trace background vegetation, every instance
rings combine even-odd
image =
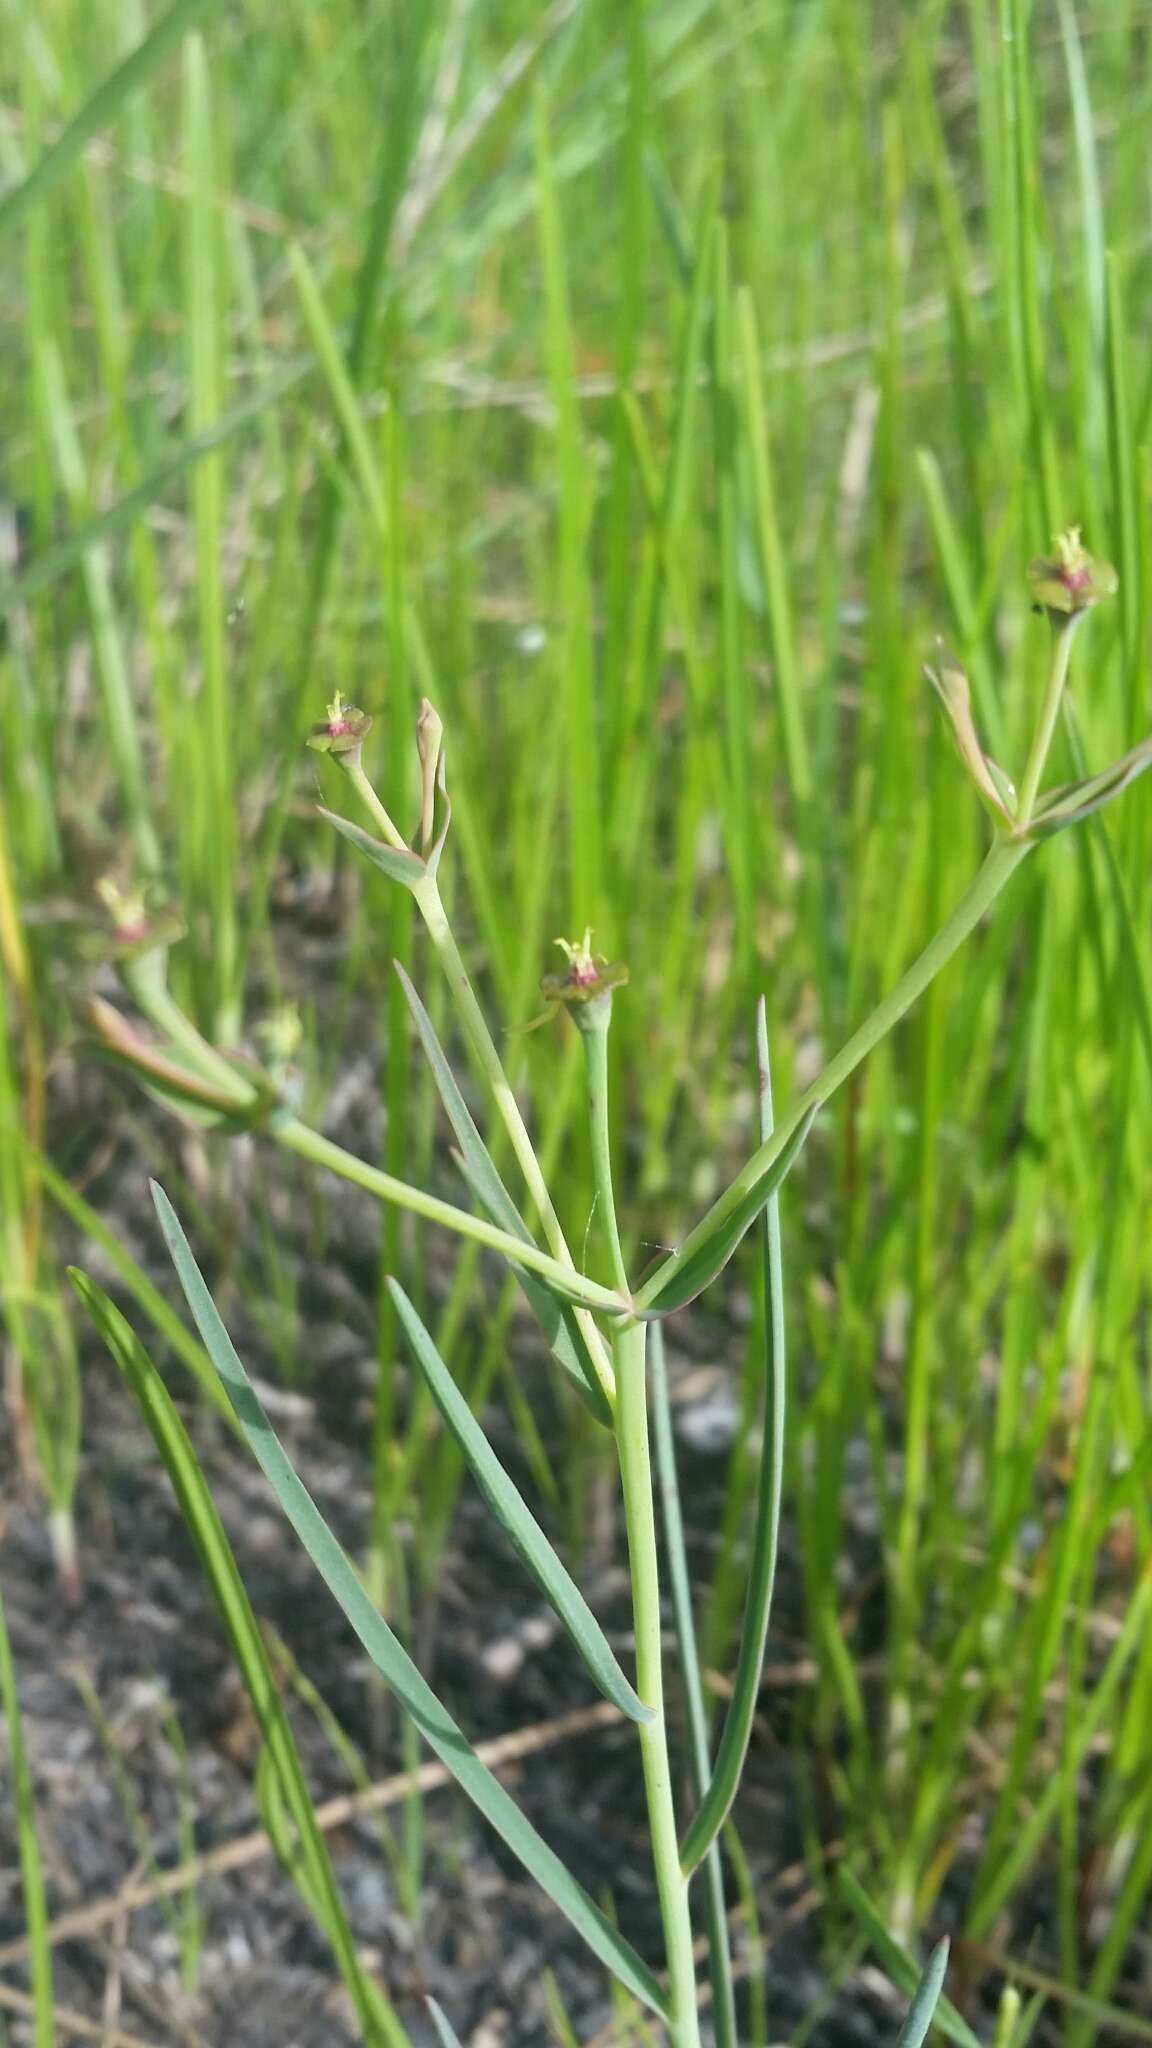
[[[83,1566],[84,1382],[64,1261],[95,1164],[120,1146],[180,1191],[188,1158],[111,1087],[98,1128],[67,1113],[102,946],[98,878],[147,887],[183,920],[173,980],[203,1030],[234,1046],[286,1001],[300,1006],[302,1092],[317,1120],[354,1063],[368,1061],[386,1108],[381,1163],[435,1180],[439,1130],[388,962],[421,964],[407,899],[355,871],[313,813],[320,768],[300,740],[337,688],[376,719],[365,757],[396,813],[415,816],[414,713],[426,693],[445,718],[456,812],[444,880],[492,1009],[514,1030],[534,1017],[554,933],[584,930],[632,969],[613,1032],[622,1205],[633,1244],[675,1242],[749,1145],[756,1110],[748,1052],[755,996],[767,992],[779,1104],[839,1042],[935,926],[977,862],[987,830],[921,676],[936,632],[959,649],[993,753],[1018,772],[1048,649],[1024,591],[1024,564],[1071,522],[1120,569],[1120,596],[1084,630],[1062,766],[1111,760],[1149,727],[1147,558],[1150,18],[1134,1],[683,0],[176,5],[163,15],[134,0],[6,0],[0,75],[0,391],[3,419],[0,715],[0,1284],[15,1448],[38,1480],[65,1579]],[[1029,861],[994,921],[817,1126],[784,1203],[795,1385],[789,1491],[813,1672],[795,1728],[849,1861],[905,1940],[946,1918],[974,1944],[1036,1942],[1039,1968],[1090,1997],[1139,2009],[1152,1838],[1147,1232],[1152,1021],[1148,791]],[[597,1480],[578,1414],[529,1403],[494,1341],[477,1353],[468,1309],[478,1265],[465,1254],[445,1298],[419,1233],[386,1216],[378,1260],[436,1308],[457,1371],[509,1409],[554,1531],[579,1550]],[[447,1535],[459,1472],[404,1403],[392,1309],[380,1288],[374,1523],[362,1540],[385,1598],[421,1600]],[[295,1332],[299,1264],[277,1241],[275,1201],[215,1137],[201,1188],[180,1193],[223,1277],[264,1308],[265,1376],[307,1379]],[[575,1243],[589,1226],[591,1164],[567,1125],[581,1085],[574,1034],[512,1037],[510,1057],[546,1154],[565,1159],[561,1220]],[[722,1667],[739,1605],[748,1432],[740,1429],[702,1603],[709,1654]],[[875,1515],[875,1596],[844,1603],[837,1569],[850,1502]],[[122,1250],[134,1321],[165,1315]],[[1056,2001],[1070,2043],[1093,2038],[1092,2008]],[[740,1381],[739,1317],[709,1340]],[[402,1515],[418,1529],[402,1573],[389,1533]]]

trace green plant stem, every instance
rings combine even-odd
[[[528,1132],[459,952],[435,878],[428,874],[412,891],[443,969],[476,1063],[489,1087],[506,1128],[531,1197],[537,1209],[546,1238],[555,1255],[570,1263],[561,1228]]]
[[[984,917],[1030,849],[1027,839],[997,839],[971,884],[946,921],[891,992],[877,1006],[797,1101],[721,1196],[668,1259],[659,1266],[636,1297],[636,1305],[643,1310],[754,1191],[773,1166],[808,1114],[828,1101],[864,1059],[896,1025]]]
[[[477,1067],[490,1090],[508,1135],[553,1257],[569,1271],[576,1269],[530,1136],[498,1052],[473,989],[440,894],[435,874],[430,870],[411,890],[441,964]],[[410,851],[365,773],[358,752],[337,758],[380,831],[396,851]],[[601,1333],[587,1311],[578,1307],[576,1313],[609,1402],[614,1399],[612,1367]]]
[[[616,1432],[632,1587],[637,1692],[654,1719],[638,1728],[653,1860],[665,1939],[670,1998],[669,2032],[675,2048],[699,2048],[698,2006],[687,1880],[681,1870],[665,1716],[661,1616],[653,1470],[649,1439],[645,1327],[625,1321],[613,1327],[613,1352],[616,1380]],[[607,1044],[612,1005],[610,995],[575,1012],[586,1056],[589,1115],[597,1199],[607,1228],[618,1285],[627,1294],[628,1286],[615,1210],[608,1121]]]
[[[553,1259],[571,1273],[577,1269],[549,1192],[527,1126],[471,983],[433,870],[428,870],[411,891],[429,937],[433,942],[472,1055],[490,1089],[525,1180]],[[410,852],[366,775],[358,753],[338,757],[339,762],[388,844],[400,852]],[[603,1337],[585,1308],[575,1310],[609,1402],[616,1398],[611,1363]]]
[[[158,1030],[166,1034],[174,1046],[183,1051],[194,1068],[240,1106],[251,1105],[258,1092],[254,1081],[250,1082],[201,1034],[169,992],[160,954],[150,953],[124,966],[124,980],[142,1012]]]
[[[506,1259],[542,1273],[552,1284],[581,1299],[586,1308],[593,1307],[620,1316],[625,1306],[618,1295],[564,1266],[534,1245],[393,1177],[356,1156],[293,1117],[284,1117],[270,1125],[271,1133],[280,1144],[382,1199],[398,1205],[502,1255]]]
[[[365,772],[357,749],[345,755],[334,756],[344,770],[386,841],[396,850],[407,853],[411,852]]]
[[[577,1272],[520,1109],[470,981],[443,904],[435,877],[429,873],[412,891],[442,967],[477,1066],[489,1088],[508,1135],[553,1258],[574,1276]],[[587,1310],[577,1308],[576,1313],[609,1401],[614,1398],[611,1365],[600,1332]]]
[[[653,1431],[669,1585],[678,1650],[687,1733],[690,1780],[697,1800],[703,1800],[712,1774],[709,1745],[708,1717],[703,1688],[681,1508],[661,1321],[654,1321],[650,1337],[650,1370]],[[713,1840],[703,1855],[703,1899],[713,1997],[712,2024],[716,2048],[737,2048],[738,2036],[723,1873],[718,1840]]]
[[[638,1728],[653,1860],[665,1939],[670,1998],[669,2033],[675,2048],[699,2048],[700,2041],[688,1882],[681,1869],[665,1720],[659,1578],[645,1371],[646,1335],[643,1324],[626,1323],[613,1330],[613,1350],[617,1389],[616,1435],[632,1585],[637,1693],[653,1714],[652,1722]]]
[[[1082,612],[1063,616],[1053,614],[1053,653],[1052,664],[1040,721],[1032,745],[1022,780],[1017,809],[1017,820],[1022,826],[1031,819],[1044,767],[1050,748],[1066,684],[1075,630],[1086,614]]]
[[[280,1117],[269,1122],[269,1132],[280,1143],[387,1201],[402,1207],[535,1270],[576,1300],[576,1315],[584,1317],[597,1338],[597,1358],[604,1350],[599,1331],[591,1319],[592,1307],[619,1314],[625,1305],[616,1294],[583,1278],[568,1255],[556,1257],[468,1212],[431,1196],[364,1161],[294,1117]],[[183,1050],[196,1067],[242,1107],[252,1104],[257,1090],[197,1030],[169,994],[162,974],[147,969],[154,955],[126,969],[125,979],[143,1012]],[[605,1390],[612,1399],[610,1374]]]

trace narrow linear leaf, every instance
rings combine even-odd
[[[250,1078],[237,1072],[235,1091],[228,1091],[214,1079],[196,1071],[178,1047],[163,1048],[144,1038],[121,1011],[101,997],[92,997],[85,1007],[87,1019],[100,1039],[102,1048],[114,1063],[125,1068],[161,1102],[175,1112],[196,1112],[201,1121],[212,1123],[225,1122],[243,1129],[265,1121],[276,1106],[276,1099],[257,1069]]]
[[[395,967],[449,1121],[460,1147],[459,1166],[478,1203],[495,1225],[531,1244],[531,1234],[499,1174],[470,1113],[426,1009],[402,965],[396,961]],[[520,1265],[512,1268],[541,1326],[552,1353],[571,1378],[592,1414],[606,1427],[612,1427],[612,1412],[575,1314],[542,1282]]]
[[[898,2037],[897,2048],[921,2048],[933,2019],[945,1977],[950,1949],[949,1941],[946,1937],[938,1943],[931,1954],[913,1998],[907,2017]]]
[[[462,2048],[459,2039],[437,2001],[430,1996],[425,2000],[435,2028],[443,2048]]]
[[[4,1141],[18,1143],[53,1201],[66,1213],[84,1234],[96,1244],[162,1338],[190,1372],[218,1415],[234,1430],[237,1426],[232,1408],[205,1351],[119,1239],[74,1187],[31,1147],[21,1132],[5,1128],[0,1134]]]
[[[405,2037],[380,1990],[363,1969],[337,1887],[324,1836],[319,1827],[296,1745],[272,1673],[258,1625],[221,1521],[189,1439],[154,1362],[120,1311],[86,1275],[70,1268],[70,1278],[142,1412],[170,1478],[251,1699],[295,1834],[298,1855],[287,1864],[328,1936],[369,2042],[402,2048]]]
[[[227,442],[272,407],[307,375],[309,365],[303,364],[278,375],[252,397],[221,416],[210,428],[183,441],[171,455],[137,486],[48,547],[15,578],[0,580],[0,616],[24,603],[83,561],[93,549],[117,536],[145,514],[184,473]]]
[[[734,1683],[713,1770],[684,1840],[681,1863],[688,1874],[695,1869],[715,1840],[731,1808],[739,1784],[756,1711],[776,1575],[783,1478],[787,1375],[786,1366],[782,1247],[778,1191],[767,1199],[762,1220],[766,1335],[764,1422],[744,1620]],[[767,1141],[775,1127],[765,1001],[761,998],[755,1015],[761,1142]]]
[[[654,1974],[598,1908],[477,1755],[370,1600],[356,1572],[291,1465],[262,1408],[207,1289],[181,1227],[162,1189],[153,1183],[153,1196],[164,1235],[190,1309],[209,1353],[231,1397],[248,1442],[292,1528],[368,1654],[423,1737],[492,1826],[603,1963],[637,1997],[659,2014],[667,2015],[667,1998]]]
[[[670,1261],[664,1261],[636,1297],[636,1311],[643,1316],[664,1315],[687,1304],[706,1288],[725,1266],[756,1217],[784,1180],[804,1145],[820,1106],[814,1103],[797,1126],[770,1168],[741,1201],[693,1251],[691,1257],[679,1264],[665,1277]]]
[[[1148,737],[1098,774],[1071,785],[1064,785],[1050,792],[1034,813],[1027,829],[1029,836],[1046,837],[1082,820],[1117,796],[1152,765],[1152,737]]]
[[[891,1934],[878,1910],[853,1874],[842,1864],[836,1872],[836,1888],[871,1941],[886,1969],[901,1990],[913,1997],[915,2008],[923,1978],[918,1966]],[[934,2010],[935,2023],[955,2048],[980,2048],[979,2038],[947,1997],[940,1995],[938,1986]],[[902,2032],[899,2042],[904,2043],[906,2035]],[[906,2027],[911,2023],[911,2012]]]
[[[598,1689],[632,1721],[645,1723],[653,1718],[625,1676],[591,1610],[493,1450],[405,1291],[391,1276],[386,1282],[418,1367],[487,1504],[564,1627]]]
[[[329,318],[320,286],[302,248],[297,243],[289,246],[289,261],[306,325],[335,406],[336,413],[353,468],[379,535],[386,536],[388,526],[384,484],[379,463],[345,355]]]
[[[48,1912],[31,1777],[24,1741],[21,1710],[3,1602],[0,1597],[0,1699],[8,1733],[8,1775],[14,1807],[33,2002],[35,2048],[54,2048],[55,2039],[52,1949],[48,1934]]]
[[[142,87],[176,50],[187,31],[218,0],[174,0],[174,4],[162,15],[149,32],[80,107],[53,144],[39,158],[27,175],[0,197],[0,233],[10,230],[33,202],[38,199],[64,176],[89,143],[110,124],[128,98]]]
[[[425,863],[415,854],[390,847],[353,822],[320,805],[318,813],[375,866],[392,879],[411,887],[422,879],[426,872]]]

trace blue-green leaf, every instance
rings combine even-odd
[[[636,1297],[637,1312],[647,1316],[663,1315],[683,1306],[700,1294],[725,1266],[756,1217],[781,1184],[802,1149],[820,1105],[812,1105],[767,1172],[729,1215],[722,1218],[715,1230],[694,1249],[690,1257],[677,1263],[678,1254],[661,1264]]]
[[[949,1941],[943,1938],[937,1945],[930,1956],[913,1998],[907,2017],[898,2037],[897,2048],[921,2048],[934,2016],[946,1972],[949,1954]]]
[[[212,1300],[175,1213],[162,1190],[153,1183],[153,1196],[165,1239],[190,1308],[207,1350],[231,1397],[243,1431],[288,1520],[368,1654],[423,1737],[492,1826],[610,1971],[638,1998],[662,2016],[667,2012],[667,1998],[655,1975],[599,1909],[477,1755],[370,1600],[354,1568],[292,1466],[272,1428]]]
[[[783,1261],[778,1193],[771,1194],[762,1221],[765,1297],[765,1411],[745,1612],[735,1678],[712,1774],[682,1846],[682,1864],[686,1872],[694,1870],[715,1840],[731,1808],[742,1773],[758,1700],[776,1573],[783,1480],[786,1385]],[[768,1140],[775,1125],[765,1003],[761,997],[756,1014],[756,1047],[759,1082],[761,1142]]]
[[[0,194],[0,232],[10,233],[19,218],[72,168],[92,140],[115,121],[125,103],[178,51],[181,41],[197,20],[217,0],[175,0],[145,36],[86,99],[61,132],[24,177]]]
[[[435,1999],[428,1997],[426,2002],[439,2038],[443,2048],[462,2048],[459,2040],[449,2021]]]
[[[392,879],[412,887],[426,875],[426,864],[414,853],[391,847],[342,815],[319,805],[319,814],[375,866]]]
[[[918,1966],[891,1934],[882,1916],[860,1883],[846,1866],[841,1863],[836,1874],[836,1888],[873,1944],[886,1970],[898,1987],[914,1997],[914,2010],[923,1979]],[[944,1996],[938,1994],[935,2006],[935,2023],[955,2048],[981,2048],[979,2038],[953,2004]]]
[[[290,1818],[294,1854],[285,1861],[309,1906],[328,1937],[355,2005],[365,2041],[377,2048],[404,2048],[406,2037],[381,1990],[362,1965],[335,1879],[325,1837],[318,1824],[292,1732],[268,1660],[263,1639],[217,1510],[190,1441],[162,1379],[139,1338],[117,1308],[87,1276],[71,1268],[70,1277],[143,1414],[167,1470],[223,1622],[265,1740],[265,1753],[284,1813]]]
[[[563,1625],[597,1687],[627,1717],[639,1723],[653,1719],[651,1710],[645,1707],[624,1674],[591,1610],[491,1447],[480,1424],[466,1402],[416,1310],[398,1282],[389,1277],[387,1284],[420,1372],[491,1511]]]

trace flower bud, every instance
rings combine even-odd
[[[540,986],[551,1011],[560,1006],[571,1008],[576,1022],[581,1024],[589,1006],[605,1001],[610,1008],[612,990],[629,982],[629,970],[624,962],[609,962],[603,955],[593,954],[591,947],[591,929],[587,928],[580,942],[557,939],[555,943],[566,955],[568,965],[566,973],[543,976]]]
[[[428,698],[422,698],[416,729],[417,745],[421,766],[421,797],[420,850],[426,857],[432,846],[435,834],[436,793],[443,748],[443,722]]]
[[[306,744],[313,750],[338,756],[358,755],[363,741],[373,723],[372,716],[344,703],[342,693],[338,690],[327,708],[327,718],[310,726]]]
[[[1033,560],[1028,569],[1028,582],[1037,606],[1047,611],[1054,624],[1059,624],[1063,618],[1077,615],[1116,592],[1118,585],[1117,571],[1110,563],[1093,558],[1082,545],[1079,528],[1072,528],[1056,537],[1054,554]]]
[[[109,915],[112,928],[112,944],[115,957],[122,961],[133,960],[152,952],[164,952],[184,935],[184,927],[177,913],[168,907],[150,908],[144,893],[138,889],[124,888],[110,875],[97,880],[96,891]]]
[[[983,750],[973,719],[968,679],[959,660],[939,641],[935,665],[925,665],[925,674],[933,686],[950,721],[961,757],[983,800],[1008,823],[1012,821],[1015,808],[1015,791],[1009,778]]]

